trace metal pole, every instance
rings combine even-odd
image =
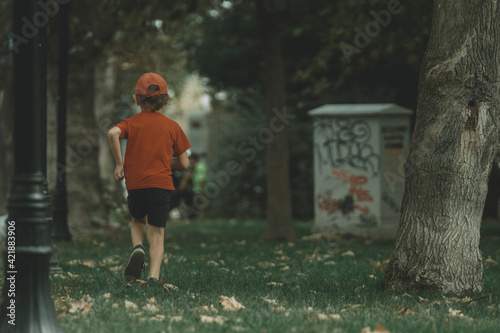
[[[59,19],[59,65],[58,88],[57,115],[58,126],[57,131],[57,164],[56,187],[54,193],[53,215],[54,221],[52,232],[52,238],[57,241],[71,241],[71,236],[68,225],[68,212],[66,182],[66,132],[67,100],[67,84],[68,62],[68,4],[60,6]]]
[[[42,118],[41,116],[42,124],[42,137],[40,141],[42,155],[41,159],[42,163],[42,172],[45,180],[44,185],[44,190],[49,207],[47,211],[47,219],[50,227],[52,227],[53,222],[52,215],[52,210],[50,204],[50,196],[47,179],[47,57],[46,53],[47,47],[47,33],[46,29],[42,29],[39,31],[40,41],[39,45],[42,50],[41,55],[41,70],[42,72],[41,77],[42,81],[40,86],[41,88],[41,98]],[[49,273],[52,274],[61,273],[62,269],[59,265],[58,257],[53,250],[49,260]]]
[[[49,207],[44,190],[44,179],[42,167],[42,153],[39,145],[46,128],[42,128],[42,107],[43,55],[44,49],[41,44],[39,31],[47,28],[45,24],[35,26],[32,22],[39,23],[35,21],[40,10],[36,0],[15,0],[13,4],[13,34],[26,38],[28,43],[18,43],[18,49],[13,60],[14,96],[14,174],[11,180],[11,186],[7,206],[9,213],[7,228],[8,232],[6,246],[3,250],[4,266],[3,302],[0,311],[0,332],[63,332],[56,318],[54,304],[50,294],[49,270],[49,258],[52,251],[49,225],[47,215]],[[31,20],[32,26],[27,28]]]

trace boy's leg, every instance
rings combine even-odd
[[[142,245],[144,243],[145,233],[146,235],[147,220],[147,216],[139,220],[133,217],[132,216],[131,236],[132,242],[134,247],[140,244]]]
[[[149,256],[149,274],[148,279],[153,277],[154,278],[159,279],[160,269],[163,258],[164,250],[164,227],[160,227],[149,225],[148,230]]]
[[[125,269],[125,279],[128,280],[139,279],[141,276],[141,272],[144,266],[145,250],[143,246],[145,235],[145,231],[147,224],[147,217],[139,219],[132,217],[131,238],[132,236],[133,248],[128,263]]]

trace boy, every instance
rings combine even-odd
[[[147,73],[140,77],[137,83],[134,97],[137,105],[141,107],[140,113],[119,123],[108,132],[109,143],[116,162],[114,174],[116,180],[120,181],[125,177],[128,194],[127,200],[132,219],[131,235],[133,247],[129,260],[124,273],[126,280],[139,279],[144,266],[145,250],[143,246],[146,230],[149,246],[149,265],[148,284],[158,283],[160,276],[160,269],[163,258],[164,248],[164,231],[168,215],[171,192],[174,188],[171,174],[173,169],[186,169],[189,165],[189,161],[186,151],[191,146],[186,136],[179,125],[174,121],[166,117],[162,113],[163,108],[170,99],[168,93],[166,82],[162,77],[154,73]],[[121,139],[127,139],[125,164],[123,161],[120,146]],[[172,157],[175,151],[176,157]]]

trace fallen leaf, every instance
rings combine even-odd
[[[149,320],[158,321],[163,321],[165,319],[165,315],[155,314],[157,315],[155,315],[150,318],[149,319]]]
[[[272,282],[267,283],[268,286],[279,287],[285,286],[284,285],[284,283]]]
[[[150,297],[152,298],[147,299],[147,302],[150,304],[155,304],[156,303],[156,299],[154,297]]]
[[[261,262],[256,265],[260,266],[262,268],[268,268],[275,267],[276,264],[271,262]]]
[[[165,284],[164,283],[164,287],[168,288],[170,290],[174,291],[178,291],[179,289],[179,288],[171,284],[167,284],[169,283]]]
[[[244,306],[238,302],[236,300],[234,296],[230,298],[225,296],[220,296],[220,299],[219,304],[222,305],[224,311],[235,311],[246,308]]]
[[[107,294],[103,294],[102,297],[106,299],[110,298],[111,294],[109,293],[105,293]]]
[[[170,318],[170,321],[173,322],[181,322],[182,320],[182,316],[174,316]]]
[[[92,242],[95,247],[98,248],[102,248],[106,245],[105,244],[104,242],[98,242],[97,240],[93,240]]]
[[[80,276],[77,274],[72,274],[72,273],[68,271],[67,273],[68,277],[73,278],[77,278]]]
[[[213,312],[217,313],[218,311],[213,305],[213,304],[209,306],[208,305],[206,306],[200,306],[195,308],[196,311],[202,311]]]
[[[489,256],[485,261],[485,265],[486,264],[490,266],[492,266],[499,265],[497,264],[499,263],[494,260]]]
[[[341,319],[340,315],[336,314],[324,315],[326,314],[316,314],[313,316],[313,320],[318,321],[322,320],[329,321],[336,321]]]
[[[203,323],[216,323],[220,325],[222,325],[230,320],[228,318],[221,316],[213,317],[209,316],[201,315],[200,320]]]
[[[113,305],[112,303],[112,308],[118,308],[119,306],[119,304],[115,303]]]
[[[211,266],[216,267],[220,265],[216,262],[212,260],[208,261],[206,264],[209,266]]]
[[[427,299],[420,297],[419,296],[420,301],[424,304],[429,305],[438,305],[442,303],[439,301],[432,301],[432,302]]]
[[[449,308],[449,313],[451,316],[458,317],[470,320],[472,320],[472,318],[468,317],[461,313],[461,310],[455,310],[451,308]]]
[[[125,308],[128,309],[138,309],[138,306],[134,303],[130,301],[126,300],[125,301]]]
[[[155,313],[159,311],[159,309],[156,305],[152,304],[148,304],[150,303],[147,304],[142,307],[143,310],[148,311],[154,313]]]
[[[334,261],[326,261],[322,264],[327,265],[336,265],[336,262]]]
[[[130,282],[135,283],[141,285],[147,285],[147,281],[139,279],[134,279]]]
[[[407,307],[401,308],[400,308],[392,304],[391,303],[391,308],[398,312],[400,314],[414,314],[415,312],[416,311]]]
[[[269,299],[267,295],[266,297],[260,297],[261,300],[270,304],[277,304],[277,301],[273,299]]]
[[[347,251],[341,254],[343,256],[355,256],[355,253],[354,252],[349,250],[350,251]]]
[[[95,268],[97,266],[95,262],[95,261],[89,259],[85,259],[82,263],[82,265],[86,266],[90,268]]]
[[[389,331],[382,325],[378,323],[375,327],[373,331],[372,331],[370,327],[365,327],[367,328],[362,329],[361,333],[389,333]]]

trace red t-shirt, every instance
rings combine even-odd
[[[116,126],[121,129],[120,141],[123,139],[127,139],[126,151],[124,161],[124,173],[127,190],[147,188],[160,188],[170,190],[175,190],[172,179],[172,171],[170,165],[173,154],[173,151],[178,156],[185,152],[191,145],[185,134],[179,124],[158,112],[144,111],[130,118],[125,119]]]

